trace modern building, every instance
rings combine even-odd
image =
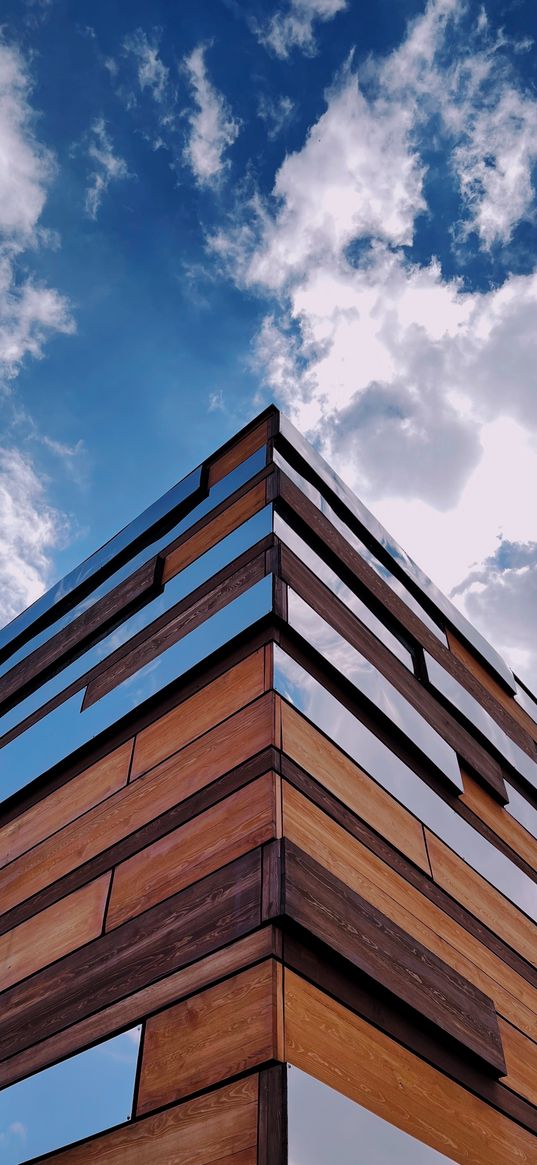
[[[433,585],[278,410],[271,407],[0,633],[0,1157],[8,1164],[36,1158],[71,1165],[423,1165],[534,1165],[537,1161],[537,703],[496,652]]]

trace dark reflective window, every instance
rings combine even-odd
[[[510,738],[482,706],[468,691],[435,660],[426,652],[424,652],[427,674],[431,686],[442,695],[488,740],[507,762],[537,788],[537,763]]]
[[[291,480],[323,514],[353,548],[398,596],[447,647],[447,640],[445,634],[424,609],[417,599],[409,592],[402,581],[366,547],[364,543],[335,512],[320,492],[287,463],[278,451],[274,452],[274,460]]]
[[[295,1067],[288,1066],[288,1165],[454,1165],[454,1160],[431,1148],[364,1107]]]
[[[0,1094],[0,1141],[2,1165],[16,1165],[127,1121],[131,1115],[136,1069],[139,1051],[140,1028],[135,1028],[42,1071],[3,1090]]]
[[[296,594],[289,587],[288,596],[288,622],[326,659],[395,724],[436,766],[458,790],[462,791],[463,787],[456,753],[416,710],[381,673]]]
[[[506,787],[509,799],[508,803],[505,807],[512,817],[537,839],[537,809],[510,784],[506,780]]]
[[[312,676],[276,645],[274,651],[275,689],[318,727],[381,785],[439,837],[470,866],[522,910],[537,921],[537,885],[447,804],[419,777]]]
[[[515,696],[516,700],[537,725],[537,701],[528,690],[521,682],[517,680],[517,684]]]
[[[431,601],[437,608],[503,679],[512,691],[516,689],[512,673],[503,659],[413,561],[324,460],[300,434],[286,417],[280,416],[280,431],[283,438],[289,442],[333,492],[348,508],[376,541]]]
[[[191,632],[187,637],[174,644],[91,706],[81,712],[83,692],[78,692],[23,732],[4,747],[0,753],[0,787],[2,800],[19,789],[124,716],[272,609],[272,576],[267,576]]]
[[[364,624],[401,660],[409,670],[413,671],[413,661],[411,653],[403,644],[350,588],[341,579],[307,543],[276,513],[274,517],[274,532],[295,554],[357,617]]]
[[[8,671],[21,660],[91,607],[153,557],[170,544],[265,466],[266,452],[264,448],[255,453],[247,460],[213,486],[206,497],[168,531],[154,539],[133,557],[69,610],[30,639],[0,665],[0,676]],[[51,595],[55,595],[54,602],[61,598],[64,582],[60,582],[23,614],[28,615],[33,612],[32,619],[43,612],[34,609]],[[6,633],[14,626],[22,615],[5,629]],[[23,625],[15,630],[18,635]]]

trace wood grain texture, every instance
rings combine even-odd
[[[258,1094],[257,1074],[142,1120],[134,1122],[75,1146],[59,1154],[53,1154],[41,1159],[43,1163],[61,1162],[67,1165],[92,1165],[96,1161],[103,1165],[171,1165],[228,1165],[256,1165]]]
[[[280,701],[283,751],[320,782],[360,817],[428,874],[430,870],[421,823],[379,786],[341,751],[284,701]]]
[[[276,798],[274,773],[261,777],[138,853],[115,869],[105,929],[110,930],[178,891],[268,840],[276,835]]]
[[[339,878],[476,986],[494,1001],[497,1012],[537,1039],[537,991],[467,931],[358,841],[283,781],[284,836],[311,855]]]
[[[275,1054],[273,1035],[273,999],[276,965],[271,959],[206,990],[151,1018],[146,1023],[137,1110],[138,1116],[222,1081],[272,1059]]]
[[[285,848],[285,914],[366,975],[373,984],[377,984],[436,1025],[440,1030],[457,1041],[500,1076],[505,1074],[505,1063],[494,1005],[490,999],[386,916],[382,914],[306,854],[287,842]]]
[[[67,783],[0,828],[0,867],[4,866],[104,800],[127,783],[134,740],[129,740]]]
[[[261,920],[261,854],[257,849],[113,931],[86,945],[50,968],[40,971],[30,979],[4,993],[0,1015],[0,1058],[12,1056],[77,1022],[257,929]]]
[[[287,1064],[277,1064],[270,1068],[262,1070],[259,1075],[258,1165],[288,1165],[287,1079]]]
[[[154,768],[145,778],[128,785],[55,835],[10,864],[3,873],[0,903],[2,912],[8,910],[152,820],[269,745],[273,730],[273,697],[268,693]]]
[[[211,461],[208,478],[209,486],[213,485],[229,473],[265,444],[269,437],[269,422],[265,419],[261,424],[255,427],[217,457]]]
[[[83,709],[90,706],[186,636],[262,579],[265,575],[265,539],[236,559],[195,590],[121,647],[89,675],[83,703]]]
[[[290,1062],[436,1150],[461,1165],[502,1165],[516,1161],[518,1165],[531,1165],[535,1160],[536,1139],[533,1135],[405,1049],[289,970],[285,977],[286,1056]]]
[[[537,737],[537,726],[522,706],[517,703],[512,694],[504,689],[472,652],[456,635],[453,631],[448,630],[447,634],[449,646],[452,653],[459,660],[470,675],[477,680],[483,691],[493,697],[493,703],[486,701],[488,711],[492,708],[497,712],[495,717],[508,732],[510,726],[513,738],[524,747],[523,738],[518,734],[510,721],[515,721],[523,731],[526,740],[526,750],[535,757],[534,748],[527,741],[528,736],[534,741]],[[507,712],[509,718],[501,716],[501,708]]]
[[[164,560],[163,571],[163,582],[165,583],[263,508],[265,504],[266,488],[265,481],[261,481],[250,490],[216,515],[206,520],[201,528],[194,533],[186,532],[170,552],[162,552]]]
[[[101,933],[110,875],[106,874],[87,886],[55,904],[4,935],[0,939],[0,992],[14,984],[95,938]]]
[[[52,675],[83,650],[88,640],[94,641],[102,636],[130,614],[140,605],[158,592],[161,585],[160,575],[161,565],[157,556],[140,567],[130,576],[22,660],[0,678],[0,704],[29,686],[35,687],[37,681],[43,682],[45,676]]]
[[[456,854],[438,838],[426,830],[427,845],[434,879],[454,898],[480,919],[534,967],[537,948],[537,929],[535,923],[471,868]],[[534,893],[537,901],[537,885]]]
[[[508,1082],[511,1089],[527,1099],[533,1105],[537,1106],[537,1044],[528,1038],[506,1021],[500,1020],[500,1031],[505,1054],[508,1071]]]
[[[522,858],[532,870],[537,872],[537,840],[516,820],[502,807],[492,800],[478,782],[467,773],[463,773],[464,791],[461,800],[471,811],[491,829],[496,836],[504,840],[511,849]]]
[[[263,648],[245,659],[137,734],[135,742],[131,781],[152,768],[253,700],[264,692]]]
[[[61,1031],[47,1039],[0,1063],[0,1088],[13,1083],[78,1051],[101,1039],[138,1022],[146,1016],[207,986],[276,953],[275,935],[271,926],[266,926],[181,970],[165,977]]]
[[[480,776],[495,795],[505,802],[507,795],[500,766],[478,742],[436,698],[431,692],[427,691],[414,675],[325,585],[286,547],[282,545],[282,576],[307,603],[356,649],[377,668],[380,672],[441,736]],[[440,777],[449,784],[449,779],[438,769]],[[429,762],[434,768],[434,760]]]

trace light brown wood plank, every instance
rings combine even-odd
[[[109,872],[0,937],[0,992],[15,983],[95,938],[101,933],[110,878]]]
[[[209,487],[220,480],[253,454],[268,440],[269,432],[268,420],[266,420],[252,430],[219,457],[211,462],[209,473]]]
[[[143,1017],[208,986],[217,980],[242,969],[274,953],[274,941],[272,927],[264,927],[205,958],[136,992],[8,1059],[0,1062],[0,1088],[23,1078],[121,1029],[139,1022]]]
[[[271,772],[258,779],[133,856],[115,869],[105,929],[110,930],[155,904],[275,836],[276,832],[276,778]]]
[[[500,1019],[499,1023],[501,1036],[508,1072],[504,1082],[514,1091],[529,1100],[532,1104],[537,1106],[537,1044],[504,1020]]]
[[[520,705],[515,700],[513,696],[500,685],[477,658],[473,654],[456,636],[452,631],[448,629],[447,634],[450,649],[480,683],[533,739],[537,740],[537,725]]]
[[[525,1165],[535,1162],[535,1137],[444,1075],[288,970],[285,975],[285,1001],[286,1057],[290,1062],[461,1165],[505,1165],[509,1162]]]
[[[253,700],[264,691],[263,649],[261,648],[145,729],[136,738],[131,776],[132,780],[144,773]]]
[[[537,840],[517,821],[508,813],[504,807],[495,802],[470,774],[463,772],[464,792],[459,799],[465,804],[521,857],[537,872]]]
[[[426,830],[427,844],[434,880],[467,909],[534,966],[537,949],[537,929],[535,923],[512,904],[482,877],[469,867],[465,862],[437,837]],[[537,901],[537,884],[534,893]]]
[[[285,782],[283,782],[283,834],[308,853],[368,901],[493,999],[498,1012],[517,1026],[537,1039],[537,991],[462,927],[325,814]]]
[[[56,1162],[68,1165],[114,1165],[214,1165],[217,1161],[224,1165],[256,1165],[258,1090],[258,1076],[254,1075],[143,1120],[132,1123],[61,1153],[47,1156],[42,1162]]]
[[[430,870],[421,823],[338,749],[284,701],[280,701],[282,718],[282,745],[283,751],[352,810],[359,817],[366,822],[428,874]]]
[[[271,693],[267,694],[223,722],[151,771],[147,776],[130,784],[49,839],[19,858],[4,870],[0,889],[0,911],[6,911],[85,862],[191,795],[269,745],[273,734],[273,699]]]
[[[54,791],[0,829],[0,867],[2,867],[99,803],[126,784],[134,741],[130,740],[64,785]]]
[[[273,1024],[274,988],[276,965],[271,959],[200,993],[148,1020],[146,1024],[137,1111],[139,1115],[205,1088],[271,1059],[274,1054]]]
[[[206,523],[196,534],[184,540],[173,550],[166,554],[163,571],[163,583],[167,582],[192,562],[258,512],[265,506],[266,486],[265,481],[261,481],[251,490],[229,506],[219,515]]]

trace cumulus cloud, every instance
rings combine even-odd
[[[39,478],[29,457],[14,448],[0,448],[0,623],[5,623],[38,598],[50,580],[51,553],[62,544],[67,530],[66,519],[47,500],[44,484]]]
[[[195,107],[189,115],[190,131],[184,153],[185,160],[190,167],[198,184],[202,186],[213,184],[220,176],[226,164],[224,153],[236,140],[240,127],[239,122],[233,118],[223,95],[216,90],[208,76],[205,59],[205,47],[199,44],[184,61],[184,70],[190,85]]]
[[[126,161],[120,156],[114,152],[114,145],[103,118],[97,118],[93,124],[90,132],[87,150],[87,155],[91,163],[91,170],[88,188],[86,192],[85,205],[86,212],[92,219],[96,219],[104,197],[113,182],[124,180],[130,177]]]
[[[535,662],[537,658],[537,622],[534,615],[537,610],[537,541],[519,542],[501,538],[495,552],[474,568],[452,592],[454,597],[462,598],[462,604],[470,619],[487,633],[511,662],[515,670],[530,683],[535,683]]]
[[[347,0],[289,0],[288,5],[276,11],[269,20],[257,28],[258,39],[272,52],[278,57],[284,59],[295,49],[311,56],[316,53],[316,43],[314,33],[315,24],[330,21],[347,6]]]

